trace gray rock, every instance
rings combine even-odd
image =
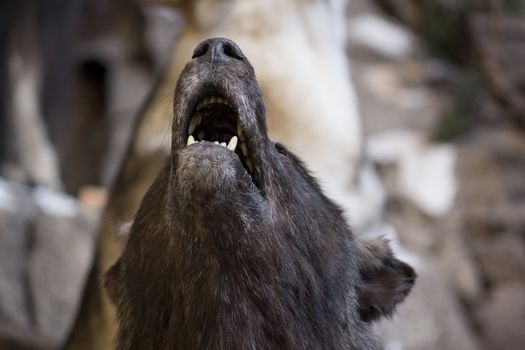
[[[525,225],[525,183],[522,178],[525,171],[525,139],[522,133],[511,127],[493,125],[489,127],[479,128],[472,133],[468,143],[463,144],[459,149],[457,165],[461,191],[458,197],[458,204],[467,226],[467,231],[471,234],[473,239],[486,235],[494,235],[509,232],[520,233]]]
[[[461,233],[454,229],[447,236],[443,243],[442,253],[440,257],[441,262],[446,271],[450,281],[451,281],[455,291],[458,293],[461,299],[470,301],[477,300],[482,294],[482,283],[477,262],[472,255],[468,246],[461,237]],[[460,223],[453,223],[454,226]],[[449,217],[447,220],[451,220]]]
[[[18,327],[27,328],[31,326],[33,319],[28,301],[27,251],[30,244],[30,226],[35,210],[35,206],[31,204],[30,195],[25,187],[12,185],[8,182],[0,179],[0,333],[6,333],[8,327]]]
[[[500,285],[492,292],[490,297],[486,303],[476,312],[477,320],[481,327],[487,344],[487,348],[497,350],[501,349],[512,350],[520,350],[525,348],[525,283],[509,283]]]
[[[437,262],[425,258],[425,263],[417,266],[418,278],[413,290],[405,302],[401,304],[396,315],[393,320],[381,322],[378,326],[378,330],[385,340],[385,349],[420,350],[440,350],[444,349],[465,350],[476,350],[482,348],[469,328],[459,305],[453,294],[445,276],[438,266]]]
[[[29,272],[30,288],[32,292],[36,326],[39,333],[48,337],[53,344],[61,344],[64,340],[70,329],[74,320],[86,278],[86,273],[92,260],[94,244],[94,220],[79,213],[73,216],[61,216],[46,214],[39,216],[34,223],[33,240],[33,246],[29,261]]]
[[[65,340],[75,317],[86,276],[92,259],[98,215],[84,213],[75,199],[62,193],[44,188],[31,189],[27,187],[0,179],[0,348],[25,347],[39,349],[55,349],[60,347]]]
[[[504,234],[493,237],[487,237],[479,238],[473,242],[474,249],[478,258],[481,270],[486,280],[492,284],[513,281],[519,281],[525,283],[525,243],[521,236],[510,234]]]

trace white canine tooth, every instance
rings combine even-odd
[[[220,145],[226,147],[227,146],[225,142],[221,142]]]
[[[219,144],[219,142],[218,141],[214,141],[215,144]]]
[[[191,144],[195,143],[195,140],[193,136],[191,135],[189,135],[187,142],[187,146],[191,145]]]
[[[238,140],[237,136],[233,136],[230,140],[227,146],[228,149],[232,151],[235,151],[238,141]]]
[[[197,126],[201,123],[202,118],[200,114],[200,113],[195,115],[191,118],[188,130],[189,135],[190,134],[192,134],[196,127]]]

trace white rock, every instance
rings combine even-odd
[[[373,161],[382,165],[394,164],[398,166],[398,184],[403,194],[424,212],[429,215],[436,217],[442,216],[450,210],[453,205],[457,189],[457,183],[454,171],[456,156],[456,150],[450,145],[428,143],[424,135],[415,131],[400,129],[380,133],[370,136],[367,145],[367,151]]]
[[[375,15],[367,14],[352,18],[349,23],[348,31],[350,40],[355,44],[366,47],[380,54],[389,58],[396,59],[404,58],[411,53],[413,46],[413,36],[402,26]]]
[[[11,212],[16,209],[15,208],[15,197],[12,190],[11,191],[10,184],[6,181],[0,178],[0,209],[6,211]]]
[[[430,145],[419,150],[406,154],[401,160],[399,172],[399,185],[405,195],[427,214],[436,217],[444,215],[450,210],[454,203],[455,196],[457,191],[457,183],[454,171],[456,156],[456,151],[451,145]]]
[[[39,208],[47,215],[68,218],[77,216],[79,212],[79,204],[74,198],[63,193],[55,191],[49,188],[41,186],[37,186],[33,191],[33,197]]]
[[[395,130],[390,130],[370,135],[367,140],[367,153],[374,162],[384,165],[396,163],[402,159],[404,155],[408,154],[421,147],[421,145],[424,141],[424,138],[422,134],[415,131],[404,129],[399,129]]]

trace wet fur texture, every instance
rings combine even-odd
[[[106,275],[106,288],[117,308],[119,329],[116,349],[381,349],[380,342],[372,332],[370,321],[392,313],[397,303],[404,299],[414,283],[415,273],[409,266],[394,258],[385,241],[360,242],[354,237],[337,206],[326,197],[300,161],[282,145],[273,143],[267,136],[264,103],[252,68],[247,59],[243,57],[224,60],[212,60],[197,56],[187,64],[179,79],[175,92],[172,149],[170,158],[145,197],[133,223],[123,255]],[[249,149],[255,169],[250,176],[233,152],[208,142],[186,146],[188,117],[199,99],[210,92],[222,94],[236,106],[239,120],[250,143]],[[225,39],[214,39],[230,45],[236,45]]]

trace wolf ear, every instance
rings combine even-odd
[[[404,300],[410,291],[416,279],[416,274],[412,267],[394,257],[385,239],[377,239],[363,244],[362,249],[363,262],[360,271],[362,282],[358,293],[359,313],[362,320],[369,322],[380,318],[390,316],[394,311],[398,303]]]

